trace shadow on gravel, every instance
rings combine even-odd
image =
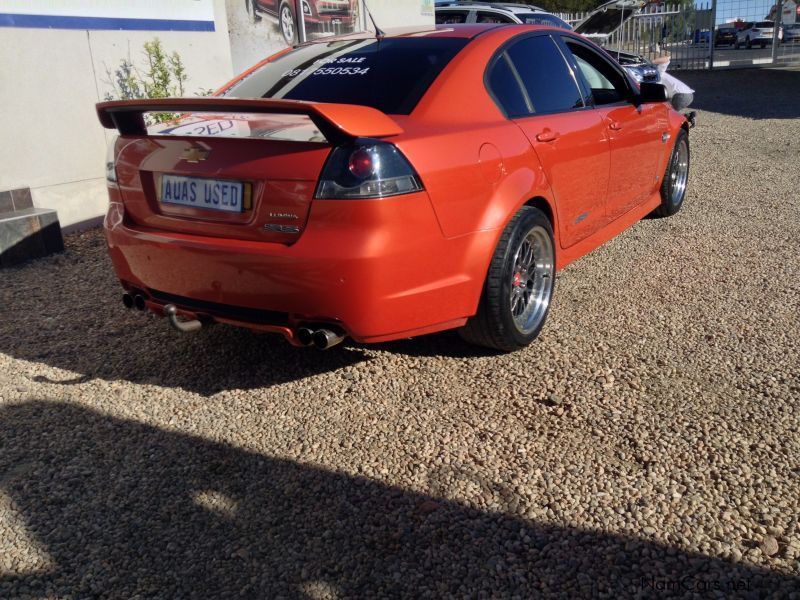
[[[487,348],[471,345],[461,339],[456,331],[451,330],[419,337],[376,344],[371,347],[377,350],[382,350],[394,354],[418,357],[438,357],[442,356],[452,358],[474,358],[506,355],[505,353]]]
[[[182,389],[208,396],[224,390],[261,388],[302,379],[365,361],[366,353],[356,347],[343,347],[330,352],[294,348],[277,335],[257,334],[248,330],[220,325],[207,328],[195,334],[183,335],[170,329],[165,320],[124,309],[120,300],[122,291],[114,276],[101,230],[97,230],[67,241],[67,253],[5,272],[0,278],[0,352],[16,358],[71,371],[61,379],[48,375],[33,376],[37,382],[77,385],[96,379],[112,381],[125,380],[135,383]]]
[[[796,100],[800,95],[800,70],[772,69],[742,69],[707,72],[676,72],[676,76],[695,90],[694,100],[689,110],[693,109],[754,119],[795,119],[800,117],[800,103]],[[742,143],[741,148],[746,149],[746,145]]]
[[[36,401],[0,408],[0,490],[11,500],[28,538],[51,563],[37,572],[0,573],[0,596],[97,597],[190,597],[225,598],[427,596],[542,596],[583,597],[672,596],[711,591],[725,597],[784,597],[800,586],[800,579],[687,552],[645,540],[541,524],[500,513],[491,513],[362,479],[253,453],[56,402]],[[1,542],[6,553],[16,537],[13,533]]]

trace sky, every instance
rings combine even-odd
[[[717,0],[717,24],[732,21],[739,17],[745,20],[759,20],[764,18],[768,15],[770,8],[776,3],[772,0]],[[697,8],[703,8],[710,7],[711,3],[710,0],[701,0],[696,2]]]

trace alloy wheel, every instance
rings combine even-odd
[[[551,238],[542,226],[535,226],[524,237],[515,251],[510,281],[510,311],[516,328],[523,334],[528,334],[537,328],[546,315],[550,300],[554,279],[554,251]]]
[[[670,201],[674,204],[679,204],[682,200],[685,192],[688,179],[689,163],[689,157],[688,144],[685,138],[681,138],[672,160],[672,165],[670,171]]]

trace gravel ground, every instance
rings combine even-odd
[[[673,219],[644,221],[561,273],[551,319],[538,343],[515,355],[487,356],[462,345],[453,333],[370,347],[346,345],[325,353],[293,349],[279,339],[220,326],[182,337],[161,321],[124,311],[99,231],[68,238],[66,253],[0,274],[0,597],[432,597],[629,596],[800,597],[800,345],[800,208],[796,162],[800,151],[800,72],[774,70],[694,74],[685,79],[697,89],[698,125],[692,132],[693,170],[685,209]]]

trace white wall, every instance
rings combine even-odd
[[[430,25],[434,24],[433,5],[432,0],[367,0],[368,7],[379,26],[384,29],[388,29],[396,27],[408,27],[422,25]]]
[[[192,95],[199,89],[216,88],[233,76],[224,0],[214,0],[215,32],[202,32],[41,29],[8,27],[0,29],[0,176],[0,191],[30,186],[35,207],[57,209],[62,227],[81,222],[101,215],[107,203],[103,164],[106,151],[107,135],[97,120],[94,104],[103,100],[110,87],[105,83],[107,66],[112,72],[122,59],[130,56],[135,63],[141,64],[143,43],[158,36],[167,52],[178,51],[189,75],[187,95]]]

